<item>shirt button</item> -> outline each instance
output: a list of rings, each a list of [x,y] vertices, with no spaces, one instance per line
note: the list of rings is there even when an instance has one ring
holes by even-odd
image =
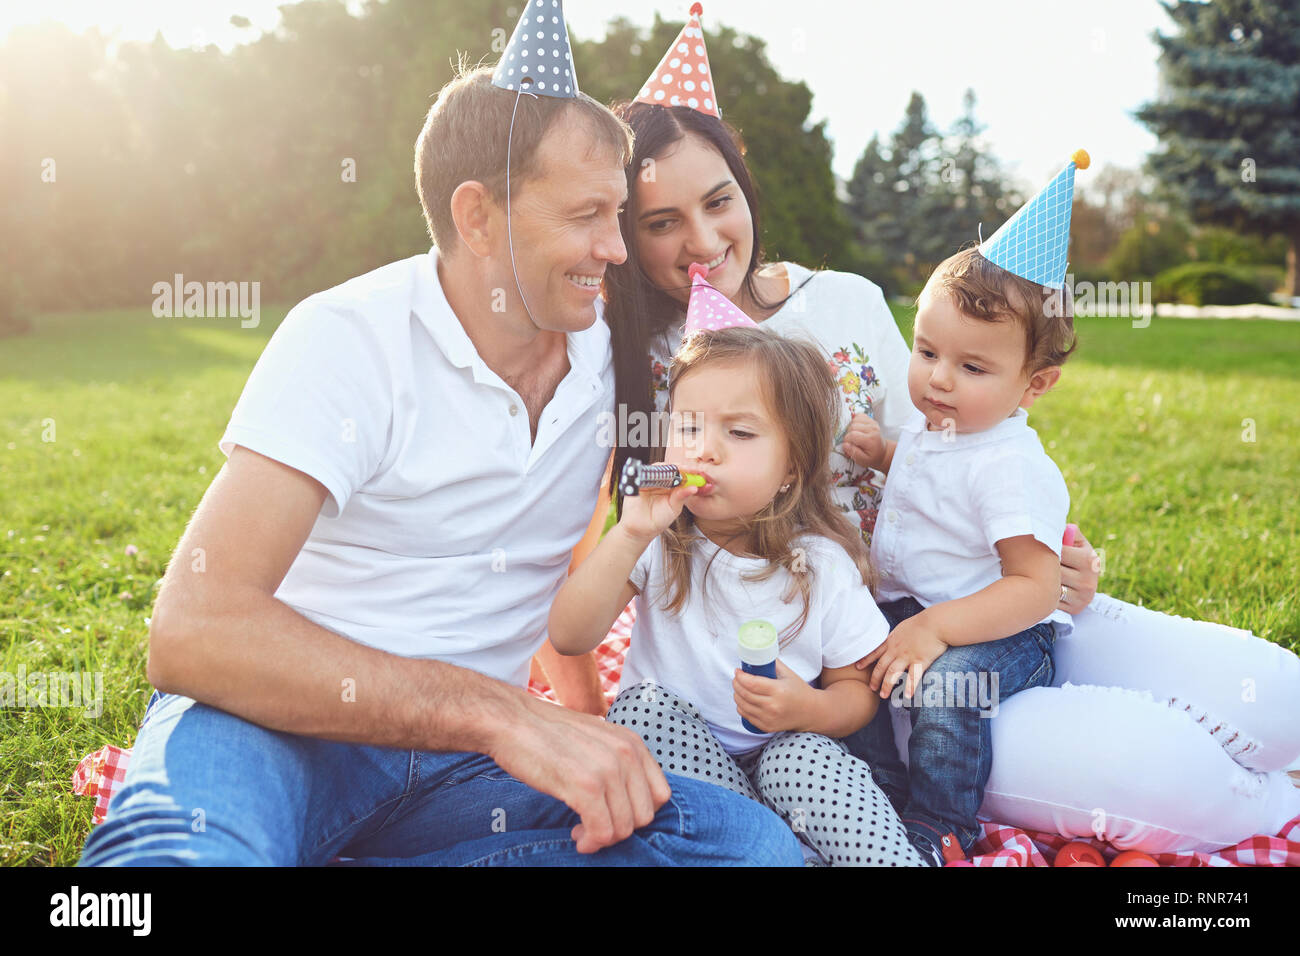
[[[911,465],[915,464],[915,454],[910,452],[906,459],[906,464]]]
[[[892,523],[897,522],[898,518],[898,513],[895,509],[891,509],[888,514],[888,520]]]
[[[509,407],[509,415],[513,416],[517,415],[518,411],[518,406],[512,403]]]

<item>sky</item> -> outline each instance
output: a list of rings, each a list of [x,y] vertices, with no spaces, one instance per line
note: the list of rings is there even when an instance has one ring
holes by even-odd
[[[813,93],[812,121],[826,120],[836,174],[846,179],[873,132],[885,138],[899,125],[912,90],[923,94],[933,123],[944,129],[958,117],[965,88],[976,89],[976,116],[986,126],[985,141],[1008,170],[1028,186],[1043,183],[1064,165],[1074,148],[1087,148],[1096,164],[1136,168],[1155,146],[1155,138],[1131,116],[1135,108],[1156,96],[1158,50],[1151,36],[1157,29],[1168,32],[1172,22],[1155,0],[909,0],[903,3],[875,0],[707,0],[703,23],[707,43],[711,27],[724,24],[765,39],[769,58],[782,77],[804,81]],[[16,24],[52,18],[79,30],[95,25],[126,40],[149,40],[158,30],[174,46],[215,43],[225,49],[277,24],[280,0],[44,0],[37,4],[0,0],[0,37]],[[564,0],[570,35],[584,39],[602,38],[608,21],[619,14],[642,26],[652,23],[656,12],[669,22],[684,22],[691,1],[626,0]],[[240,32],[228,24],[234,13],[250,19],[254,28]]]

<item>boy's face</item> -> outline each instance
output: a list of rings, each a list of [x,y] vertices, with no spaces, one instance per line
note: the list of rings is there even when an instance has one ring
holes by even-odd
[[[908,382],[912,403],[927,416],[927,429],[941,431],[951,427],[958,433],[975,433],[985,431],[1012,415],[1017,407],[1027,408],[1060,377],[1059,366],[1031,374],[1024,370],[1027,346],[1025,331],[1012,319],[994,322],[965,317],[946,294],[934,294],[927,288],[920,299],[914,329],[914,344],[909,365]]]
[[[750,365],[716,362],[686,375],[674,388],[668,441],[664,460],[685,470],[705,474],[711,485],[685,501],[702,533],[727,534],[739,523],[735,520],[756,514],[779,493],[780,486],[793,480],[784,434],[763,401],[757,374]]]

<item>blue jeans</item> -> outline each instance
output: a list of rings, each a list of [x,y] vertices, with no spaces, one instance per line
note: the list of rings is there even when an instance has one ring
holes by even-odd
[[[801,865],[803,855],[791,830],[769,809],[721,787],[668,775],[672,794],[651,823],[620,843],[593,854],[579,854],[569,834],[580,818],[563,803],[514,779],[485,756],[478,753],[410,751],[329,741],[267,729],[181,695],[153,694],[120,790],[113,795],[106,820],[90,833],[80,865],[323,865],[342,858],[353,865]]]
[[[1027,688],[1050,685],[1054,674],[1052,651],[1056,631],[1051,623],[1041,623],[1008,638],[970,645],[951,646],[932,663],[910,703],[901,699],[901,683],[891,696],[890,707],[881,706],[872,722],[845,740],[852,754],[869,763],[875,782],[892,802],[913,841],[939,848],[941,836],[952,831],[967,852],[981,833],[977,818],[992,765],[991,718],[998,703]],[[912,725],[908,748],[908,766],[902,763],[895,741],[890,709],[904,704]],[[879,605],[892,629],[924,608],[911,597]],[[927,702],[926,688],[933,694]]]

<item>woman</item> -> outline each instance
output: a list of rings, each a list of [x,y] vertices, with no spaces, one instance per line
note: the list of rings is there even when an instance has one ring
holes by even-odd
[[[1075,632],[1058,642],[1055,687],[1029,690],[1005,703],[995,724],[995,760],[981,814],[995,821],[1074,836],[1094,834],[1122,847],[1152,851],[1216,849],[1257,833],[1273,833],[1300,811],[1300,792],[1283,771],[1300,756],[1300,659],[1283,648],[1227,627],[1168,616],[1097,594],[1096,554],[1085,539],[1062,551],[1063,608],[1075,616]],[[629,259],[607,271],[605,316],[613,335],[620,415],[662,410],[669,345],[679,339],[692,261],[709,265],[708,280],[753,319],[781,332],[812,336],[823,348],[845,396],[844,426],[854,412],[873,416],[890,439],[910,409],[905,375],[909,352],[877,287],[861,277],[761,261],[755,191],[737,139],[720,119],[691,108],[636,102],[617,109],[636,134],[623,227]],[[869,539],[880,494],[873,476],[837,450],[831,459],[835,498]],[[646,449],[619,446],[615,468],[630,455],[645,457]]]

